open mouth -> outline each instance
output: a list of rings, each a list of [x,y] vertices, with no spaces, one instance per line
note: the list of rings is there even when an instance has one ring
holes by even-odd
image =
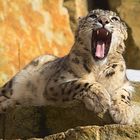
[[[104,28],[99,28],[101,29],[97,29],[96,31],[93,31],[92,36],[92,43],[91,41],[92,47],[92,53],[95,60],[103,60],[108,54],[110,46],[111,40],[111,36],[112,36],[110,32],[106,29]]]

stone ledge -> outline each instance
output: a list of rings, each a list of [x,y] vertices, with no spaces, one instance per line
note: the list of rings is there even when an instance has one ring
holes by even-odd
[[[108,112],[104,114],[102,113],[97,115],[92,112],[87,110],[82,103],[78,102],[75,102],[61,106],[56,106],[36,107],[24,107],[18,106],[14,109],[10,109],[6,111],[8,112],[0,115],[0,138],[9,139],[15,139],[20,138],[25,139],[34,137],[38,137],[42,138],[49,135],[61,132],[63,132],[71,128],[73,128],[79,126],[85,126],[94,125],[103,126],[109,124],[113,124],[113,122]],[[106,127],[99,127],[103,129],[99,129],[109,134],[108,130],[108,126]],[[140,124],[140,114],[134,121]],[[85,131],[83,134],[80,135],[84,135]],[[137,113],[137,109],[136,107],[136,111]],[[90,127],[86,127],[84,128],[88,128]]]
[[[129,126],[127,125],[107,125],[103,127],[95,126],[78,127],[74,129],[69,129],[68,131],[49,136],[44,138],[44,140],[140,140],[140,126],[138,125]]]
[[[83,104],[79,102],[75,102],[61,106],[56,106],[36,107],[24,107],[18,106],[14,109],[9,109],[5,114],[1,114],[0,117],[0,138],[7,138],[5,139],[14,138],[23,138],[40,137],[44,137],[48,135],[60,132],[65,131],[70,128],[73,128],[78,126],[95,125],[99,125],[110,124],[113,122],[108,114],[109,113],[103,114],[101,114],[97,115],[90,111],[86,110]]]

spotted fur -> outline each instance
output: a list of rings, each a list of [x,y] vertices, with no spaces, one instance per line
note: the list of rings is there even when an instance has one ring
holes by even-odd
[[[131,100],[131,93],[133,89],[130,83],[126,77],[126,69],[125,62],[123,58],[122,54],[125,49],[124,40],[127,39],[127,33],[126,26],[114,12],[110,11],[101,10],[97,9],[90,12],[87,16],[80,19],[79,24],[75,37],[75,42],[69,54],[61,58],[57,58],[53,56],[47,55],[39,57],[34,60],[23,69],[17,74],[7,83],[0,89],[0,111],[2,112],[10,106],[15,106],[16,104],[27,105],[27,106],[32,105],[43,105],[61,103],[70,101],[75,100],[80,100],[85,104],[86,108],[97,113],[102,112],[109,110],[111,116],[116,123],[125,124],[131,124],[133,117],[133,113],[130,100]],[[91,44],[93,30],[95,31],[100,28],[104,28],[110,32],[112,36],[109,51],[106,57],[102,60],[95,60],[92,53],[92,42]]]

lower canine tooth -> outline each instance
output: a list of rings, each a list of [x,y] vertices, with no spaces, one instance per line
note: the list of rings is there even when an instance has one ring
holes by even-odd
[[[107,31],[106,35],[110,34],[108,33]]]

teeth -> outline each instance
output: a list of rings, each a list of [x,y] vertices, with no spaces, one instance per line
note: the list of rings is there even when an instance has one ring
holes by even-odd
[[[108,33],[107,31],[106,35],[110,34]]]
[[[99,30],[97,30],[97,36],[99,34]]]

